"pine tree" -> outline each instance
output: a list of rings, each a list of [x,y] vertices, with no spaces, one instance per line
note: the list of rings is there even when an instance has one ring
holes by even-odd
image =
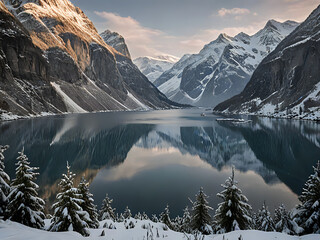
[[[320,160],[314,168],[314,172],[308,179],[306,183],[302,193],[299,197],[300,203],[297,208],[297,213],[295,217],[296,222],[304,229],[302,234],[320,233]]]
[[[153,214],[151,219],[154,223],[158,223],[159,221],[159,220],[156,214]],[[135,217],[136,219],[136,216]]]
[[[259,211],[257,217],[256,223],[257,229],[258,230],[269,232],[275,231],[275,225],[270,213],[268,209],[268,208],[265,203],[264,203],[262,207]]]
[[[165,224],[171,229],[173,229],[173,227],[170,217],[169,205],[167,203],[166,209],[165,207],[165,211],[160,214],[160,221]]]
[[[128,219],[132,217],[131,211],[128,207],[127,205],[123,214],[123,217],[126,219]]]
[[[275,210],[275,218],[274,216],[275,229],[277,232],[281,232],[293,235],[295,234],[295,229],[297,228],[297,224],[294,222],[290,216],[290,215],[283,204],[282,204],[276,209]]]
[[[149,220],[149,216],[144,212],[143,211],[142,218],[144,220]]]
[[[134,218],[138,220],[142,220],[142,216],[140,212],[136,213],[138,214],[135,214]]]
[[[224,200],[219,204],[215,214],[216,227],[219,233],[223,233],[233,231],[237,229],[245,230],[251,228],[252,220],[250,212],[252,207],[248,203],[248,199],[243,195],[241,190],[236,186],[238,182],[234,178],[234,167],[232,167],[232,173],[230,177],[226,180],[225,184],[220,185],[225,189],[216,195]]]
[[[80,204],[80,206],[83,210],[83,211],[87,212],[89,216],[88,215],[89,221],[86,222],[90,228],[98,228],[99,226],[97,208],[95,204],[94,206],[94,199],[92,198],[93,196],[89,191],[89,185],[84,178],[83,176],[78,186],[78,192],[82,197],[80,198],[84,201]]]
[[[204,193],[203,188],[201,187],[199,192],[196,196],[196,201],[193,202],[193,204],[191,216],[191,221],[190,226],[192,230],[197,230],[205,234],[209,234],[210,233],[210,229],[208,228],[210,225],[212,221],[211,217],[209,213],[210,210],[214,210],[209,205],[207,200],[208,196]]]
[[[87,229],[88,225],[87,222],[90,221],[86,212],[84,212],[81,206],[84,202],[81,198],[83,197],[79,193],[78,189],[73,187],[75,174],[70,171],[70,167],[67,162],[67,174],[63,174],[59,185],[61,192],[57,194],[56,201],[52,206],[54,213],[49,230],[54,232],[67,231],[74,231],[78,232],[84,236],[89,236],[89,233]]]
[[[5,169],[4,160],[5,159],[3,154],[5,150],[6,150],[10,147],[8,145],[4,146],[1,146],[0,144],[0,216],[4,216],[7,205],[8,204],[7,197],[10,191],[10,179],[9,177],[4,170]]]
[[[111,199],[107,196],[109,195],[107,193],[106,196],[102,203],[102,206],[99,212],[99,219],[100,221],[104,220],[109,219],[116,221],[117,219],[116,215],[115,214],[115,210],[111,205],[113,201],[113,199]]]
[[[188,206],[186,206],[183,212],[182,223],[182,227],[181,227],[183,232],[187,233],[191,233],[191,229],[190,227],[191,221],[191,217]]]
[[[38,185],[33,182],[39,174],[35,172],[39,168],[31,167],[29,165],[28,159],[24,152],[23,148],[17,159],[16,178],[12,182],[11,186],[11,190],[8,196],[7,216],[9,220],[21,223],[28,226],[36,228],[44,228],[44,220],[45,216],[43,212],[45,203],[42,199],[38,197]]]

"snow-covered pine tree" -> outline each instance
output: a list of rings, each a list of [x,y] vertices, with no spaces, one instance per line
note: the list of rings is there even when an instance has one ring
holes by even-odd
[[[286,233],[292,235],[294,235],[297,228],[297,224],[294,222],[289,213],[286,209],[283,203],[277,209],[275,209],[275,214],[274,218],[275,228],[277,232],[281,232]]]
[[[145,220],[150,220],[149,216],[144,212],[142,214],[142,219]]]
[[[299,226],[303,228],[303,234],[320,233],[320,160],[314,168],[314,173],[310,175],[303,189],[302,193],[299,197],[300,203],[297,208],[296,211],[295,219]]]
[[[124,219],[128,219],[132,217],[131,211],[128,207],[127,205],[123,214]]]
[[[262,208],[258,211],[256,223],[257,230],[269,232],[275,231],[275,225],[270,213],[267,206],[266,205],[264,201]]]
[[[142,216],[140,212],[136,213],[138,214],[135,214],[134,218],[138,220],[142,220]]]
[[[165,207],[165,211],[160,214],[160,221],[165,224],[171,229],[173,229],[173,227],[170,217],[169,205],[167,203],[166,209]]]
[[[226,180],[225,184],[220,185],[225,189],[216,195],[224,200],[219,204],[214,217],[215,219],[217,231],[220,233],[223,233],[233,231],[239,228],[242,230],[251,229],[252,220],[250,212],[252,208],[248,203],[248,200],[245,195],[243,195],[241,190],[235,185],[239,182],[235,181],[234,172],[234,165],[232,168],[232,173],[230,177]]]
[[[106,196],[102,203],[101,210],[100,208],[99,215],[99,219],[100,221],[104,220],[109,219],[116,221],[117,219],[116,215],[115,214],[115,210],[111,205],[113,201],[113,199],[110,199],[107,193]]]
[[[209,213],[210,210],[214,210],[209,205],[208,201],[207,200],[208,196],[204,193],[202,186],[198,194],[196,194],[196,199],[193,203],[193,205],[191,215],[191,219],[190,226],[192,230],[197,230],[203,233],[204,234],[210,234],[210,228],[209,226],[211,225],[212,221],[211,217]]]
[[[8,196],[8,202],[6,215],[9,220],[21,223],[28,226],[40,229],[44,227],[44,220],[45,216],[43,212],[45,203],[38,195],[38,185],[33,182],[39,174],[35,172],[38,168],[28,166],[30,165],[27,157],[24,153],[24,149],[21,150],[17,159],[16,178],[12,181],[11,186],[11,190]]]
[[[89,220],[88,215],[81,207],[84,201],[81,199],[82,197],[77,188],[74,187],[74,178],[75,174],[70,171],[70,167],[67,162],[67,174],[63,174],[59,186],[61,191],[57,194],[56,201],[52,207],[54,211],[53,217],[51,220],[51,224],[48,231],[58,232],[63,231],[74,231],[78,232],[84,236],[89,236],[89,232],[87,229],[88,225],[87,223]]]
[[[80,206],[83,210],[83,211],[87,212],[89,216],[88,217],[89,221],[87,221],[88,226],[91,228],[98,228],[99,226],[97,209],[96,205],[94,203],[93,195],[90,193],[89,188],[89,183],[84,179],[86,178],[82,177],[80,182],[78,186],[78,190],[80,195],[81,195],[81,199],[84,201],[80,204]]]
[[[191,221],[191,217],[188,206],[187,205],[183,211],[182,224],[182,226],[181,227],[183,232],[187,233],[191,233],[191,229],[190,227]]]
[[[0,216],[4,216],[6,208],[7,208],[7,197],[10,191],[10,179],[6,172],[5,171],[4,159],[5,159],[3,154],[5,150],[6,150],[10,147],[8,145],[4,146],[1,146],[0,144]]]
[[[158,223],[159,221],[159,220],[156,214],[153,214],[151,220],[152,221],[155,223]],[[135,217],[136,219],[136,216]]]

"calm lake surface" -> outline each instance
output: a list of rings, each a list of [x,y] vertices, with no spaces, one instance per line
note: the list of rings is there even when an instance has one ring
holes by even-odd
[[[265,199],[271,211],[282,202],[290,209],[298,203],[297,197],[309,175],[313,172],[312,167],[320,158],[320,124],[313,122],[269,119],[252,117],[252,123],[236,124],[228,122],[218,122],[214,119],[220,118],[206,111],[206,117],[201,117],[202,109],[190,109],[142,112],[127,112],[74,114],[0,123],[0,145],[10,144],[10,148],[5,154],[6,169],[12,179],[14,178],[17,153],[23,146],[32,166],[38,166],[40,174],[37,181],[40,187],[40,195],[47,201],[48,209],[55,199],[61,174],[66,172],[66,162],[69,161],[72,171],[77,174],[76,185],[83,175],[91,184],[90,189],[99,208],[106,193],[114,200],[113,206],[120,214],[128,204],[133,214],[145,211],[148,215],[161,213],[168,202],[172,216],[182,215],[182,209],[189,204],[188,196],[192,199],[202,185],[209,196],[210,205],[215,208],[220,201],[216,194],[222,190],[221,185],[230,174],[232,165],[236,166],[236,178],[239,182],[239,186],[247,197],[254,210],[259,209]]]

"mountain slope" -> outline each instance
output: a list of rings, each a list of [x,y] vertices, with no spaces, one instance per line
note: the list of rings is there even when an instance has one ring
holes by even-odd
[[[241,92],[249,80],[254,70],[262,60],[271,51],[277,46],[280,41],[294,29],[298,25],[296,22],[288,21],[281,23],[271,19],[262,30],[251,36],[241,33],[233,37],[222,34],[214,41],[206,45],[198,54],[194,54],[184,59],[171,69],[164,73],[155,81],[155,85],[172,100],[182,103],[192,104],[198,106],[214,106],[223,101]]]
[[[177,104],[167,99],[165,95],[160,92],[152,83],[150,83],[146,77],[137,67],[132,61],[123,37],[117,33],[106,30],[105,32],[101,33],[102,38],[112,47],[118,51],[114,53],[115,55],[118,70],[122,76],[125,83],[126,83],[129,97],[133,101],[138,104],[140,109],[157,108],[166,108],[169,106],[180,106],[180,104]],[[139,96],[143,96],[143,98],[139,100]]]
[[[313,11],[309,17],[286,38],[277,47],[269,56],[264,59],[254,73],[250,81],[242,93],[222,103],[214,109],[218,111],[263,114],[278,117],[291,117],[309,119],[320,119],[320,85],[319,81],[320,65],[320,21],[320,6]]]
[[[149,56],[144,57],[140,57],[133,60],[134,63],[140,70],[152,83],[164,72],[168,70],[179,60],[177,57],[166,55],[159,55],[161,56],[153,57],[147,57]]]
[[[130,53],[125,54],[108,45],[100,36],[92,23],[79,8],[75,7],[67,0],[4,0],[5,5],[1,0],[1,15],[3,27],[0,33],[1,43],[1,54],[7,69],[3,75],[0,99],[4,99],[0,107],[4,111],[19,115],[38,115],[44,112],[52,113],[97,111],[106,110],[120,110],[162,108],[171,108],[171,103],[157,89],[146,80],[141,80],[136,83],[127,81],[127,72],[120,68],[115,56],[119,56],[129,59]],[[139,70],[135,67],[134,74],[141,74]],[[18,33],[10,32],[18,29]],[[6,73],[11,71],[11,76]],[[139,89],[138,93],[133,89]]]

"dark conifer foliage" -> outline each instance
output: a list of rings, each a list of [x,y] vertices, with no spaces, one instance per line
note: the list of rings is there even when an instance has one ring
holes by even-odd
[[[83,196],[80,198],[84,201],[80,205],[83,210],[84,211],[88,213],[89,222],[88,220],[87,222],[88,226],[91,228],[98,228],[99,226],[97,209],[96,205],[94,203],[93,195],[90,193],[89,188],[89,183],[82,177],[80,182],[78,186],[78,190],[80,195]]]
[[[258,212],[256,223],[255,223],[257,227],[257,230],[265,231],[270,232],[275,231],[275,225],[267,206],[266,205],[264,202],[263,205],[261,209]]]
[[[165,224],[171,229],[173,229],[174,228],[170,218],[169,204],[168,206],[168,203],[164,211],[164,213],[163,211],[160,215],[160,221]]]
[[[303,228],[303,234],[320,233],[320,160],[314,168],[314,172],[308,179],[306,183],[302,193],[299,197],[301,204],[297,208],[297,213],[295,219],[299,225],[299,226]]]
[[[191,215],[191,219],[190,226],[192,230],[197,230],[205,234],[209,234],[210,232],[209,226],[211,225],[212,221],[212,219],[209,213],[210,210],[214,210],[209,205],[208,201],[207,200],[208,196],[204,193],[203,188],[201,187],[199,192],[196,196],[196,200],[193,203],[193,205]]]
[[[117,218],[115,214],[115,210],[111,205],[113,201],[113,199],[110,199],[107,193],[106,196],[102,203],[102,206],[99,212],[99,219],[100,221],[108,219],[111,219],[115,221],[117,220]]]
[[[225,184],[220,185],[225,189],[216,195],[224,200],[220,203],[219,202],[215,215],[216,229],[221,233],[228,232],[241,229],[242,230],[251,229],[252,220],[250,212],[252,207],[248,204],[248,200],[245,195],[243,195],[241,190],[235,185],[239,182],[235,181],[234,172],[234,167],[232,167],[232,173],[230,177],[226,180]]]
[[[57,194],[56,201],[52,206],[54,213],[49,230],[58,232],[59,231],[74,231],[78,232],[84,236],[89,236],[89,232],[87,229],[88,225],[87,222],[91,220],[88,217],[88,213],[84,211],[81,206],[84,202],[81,195],[78,190],[78,189],[73,186],[74,182],[74,178],[75,174],[71,173],[69,164],[67,164],[67,174],[63,174],[59,186],[61,191]]]
[[[8,204],[7,197],[10,191],[10,179],[6,172],[5,171],[5,167],[4,160],[5,158],[3,153],[10,147],[8,145],[4,146],[1,146],[0,144],[0,216],[4,216],[7,205]]]
[[[30,165],[27,157],[24,153],[23,148],[17,159],[16,178],[12,181],[10,194],[8,196],[8,200],[7,213],[8,219],[13,221],[18,222],[31,227],[38,228],[44,228],[44,220],[45,216],[43,212],[45,203],[42,199],[38,197],[38,185],[33,182],[38,174],[35,172],[38,168],[28,166]]]

